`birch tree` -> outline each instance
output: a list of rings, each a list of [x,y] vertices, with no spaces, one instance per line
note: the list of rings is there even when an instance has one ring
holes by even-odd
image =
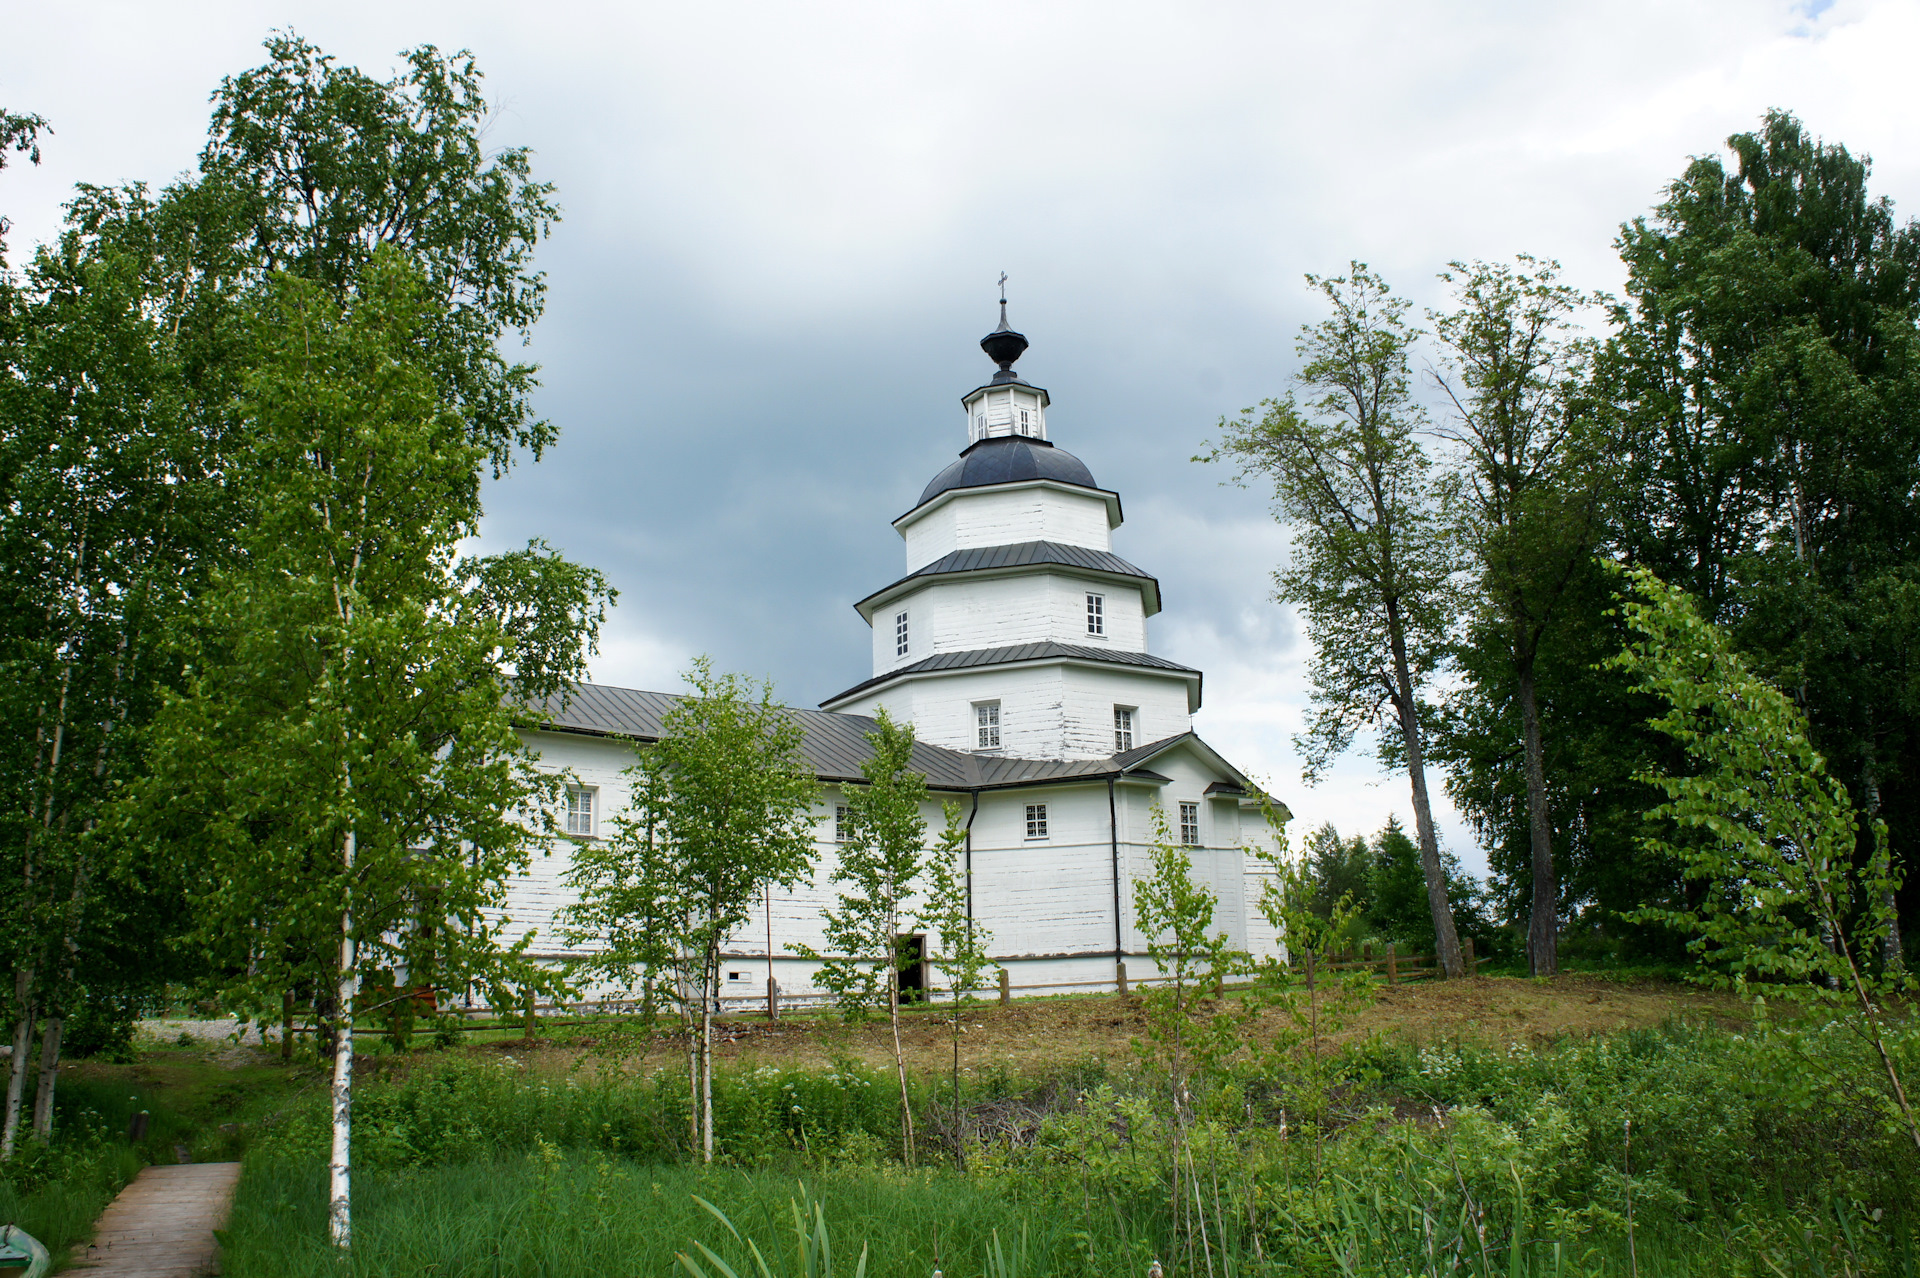
[[[1410,392],[1409,356],[1418,335],[1406,322],[1407,305],[1364,265],[1355,262],[1346,278],[1307,277],[1309,286],[1333,311],[1329,319],[1303,327],[1296,348],[1304,362],[1294,384],[1309,397],[1303,404],[1292,392],[1220,422],[1221,440],[1204,460],[1230,462],[1240,483],[1256,480],[1273,485],[1275,516],[1290,526],[1291,561],[1274,575],[1277,601],[1300,606],[1314,651],[1309,670],[1314,711],[1306,732],[1298,740],[1312,780],[1366,728],[1383,727],[1382,758],[1405,765],[1441,967],[1450,979],[1465,975],[1431,810],[1422,719],[1428,681],[1443,657],[1456,605],[1458,557],[1444,510],[1449,491],[1416,438],[1426,419]]]
[[[33,1056],[38,1058],[37,1129],[48,1129],[65,1013],[120,945],[129,909],[151,920],[180,918],[166,903],[174,857],[154,841],[130,849],[102,796],[121,792],[143,769],[135,750],[162,688],[180,688],[179,653],[156,641],[170,616],[201,590],[210,571],[239,554],[248,516],[231,483],[247,426],[233,410],[258,355],[249,318],[280,271],[304,276],[344,305],[377,253],[403,252],[436,300],[414,321],[413,356],[497,476],[523,447],[537,453],[556,433],[529,409],[534,367],[508,357],[500,338],[537,320],[545,290],[530,254],[558,216],[547,185],[532,180],[527,149],[482,144],[488,109],[473,58],[420,46],[384,80],[341,65],[297,36],[272,36],[264,64],[221,82],[197,172],[156,194],[142,185],[77,189],[60,239],[37,250],[23,273],[0,284],[0,563],[0,850],[13,1038],[40,1051],[15,1050],[2,1146],[12,1148]],[[275,962],[295,988],[325,987],[331,941],[310,937],[299,954]],[[41,117],[0,111],[0,168],[15,154],[37,162]],[[146,961],[135,976],[158,980],[168,968]],[[155,954],[178,955],[161,934],[149,934]],[[123,860],[146,858],[136,875]]]
[[[857,1015],[878,1004],[888,1016],[900,1095],[903,1162],[914,1165],[914,1127],[900,1034],[902,968],[916,958],[906,950],[909,935],[927,924],[926,906],[934,903],[951,916],[953,884],[950,875],[935,882],[928,876],[936,864],[946,870],[964,834],[950,817],[937,851],[926,848],[928,824],[922,810],[927,800],[926,776],[910,768],[915,735],[911,724],[897,724],[883,707],[878,714],[876,731],[866,734],[873,753],[860,765],[867,784],[846,788],[846,831],[830,881],[842,885],[835,907],[823,911],[826,953],[796,946],[803,956],[823,961],[816,979],[835,993],[842,1007]],[[928,890],[946,888],[943,900],[929,901]],[[969,944],[963,934],[955,948],[958,955]]]
[[[1650,768],[1643,777],[1667,797],[1650,815],[1666,828],[1647,839],[1649,849],[1676,859],[1688,879],[1704,887],[1693,909],[1642,908],[1642,917],[1692,933],[1688,947],[1720,983],[1748,993],[1754,980],[1783,998],[1852,1008],[1847,1026],[1868,1042],[1888,1085],[1879,1117],[1920,1152],[1920,1124],[1900,1069],[1898,1038],[1886,1032],[1890,1012],[1917,988],[1902,964],[1885,961],[1883,946],[1903,875],[1892,861],[1885,822],[1863,817],[1812,741],[1809,720],[1790,697],[1755,675],[1723,630],[1706,620],[1694,598],[1643,568],[1623,574],[1622,610],[1634,636],[1613,661],[1665,704],[1651,726],[1684,748],[1690,775]],[[1855,860],[1863,832],[1874,850],[1863,863]],[[1804,1069],[1805,1054],[1797,1052],[1793,1065]]]
[[[804,734],[793,716],[773,701],[771,685],[733,674],[717,674],[703,656],[686,676],[691,690],[665,715],[660,741],[641,747],[626,774],[633,786],[628,809],[616,819],[612,839],[578,849],[567,878],[581,900],[563,916],[573,942],[593,941],[607,948],[599,970],[653,987],[663,976],[686,1024],[689,1045],[690,1137],[704,1162],[714,1158],[712,1029],[725,942],[747,923],[768,885],[795,886],[811,872],[817,782],[801,750]]]
[[[378,252],[344,306],[326,288],[288,276],[276,280],[256,319],[257,362],[240,407],[250,435],[234,474],[250,505],[233,564],[220,571],[177,635],[186,659],[186,684],[160,712],[152,733],[153,774],[144,791],[153,826],[195,864],[196,937],[226,981],[228,1002],[257,1016],[275,1012],[317,939],[330,936],[333,1142],[329,1161],[329,1233],[338,1248],[351,1245],[352,1026],[362,979],[396,967],[442,987],[519,984],[531,978],[523,937],[509,945],[504,887],[549,833],[560,780],[540,770],[514,730],[517,716],[579,675],[610,594],[597,573],[568,564],[540,546],[486,560],[460,560],[457,548],[477,531],[479,470],[487,451],[442,395],[419,343],[436,301],[420,275],[391,250]]]
[[[42,1139],[50,1135],[64,1026],[90,980],[96,1000],[115,985],[165,979],[171,968],[165,928],[117,937],[124,913],[172,886],[151,864],[136,874],[109,818],[116,789],[139,772],[138,736],[172,667],[160,635],[199,577],[222,502],[205,476],[209,449],[195,419],[177,343],[172,341],[148,201],[126,200],[119,225],[103,233],[78,220],[0,285],[0,602],[0,855],[5,887],[0,929],[11,964],[12,1053],[0,1150],[11,1156],[22,1122],[28,1082],[38,1068],[30,1129]],[[143,911],[150,922],[179,917],[178,909]]]

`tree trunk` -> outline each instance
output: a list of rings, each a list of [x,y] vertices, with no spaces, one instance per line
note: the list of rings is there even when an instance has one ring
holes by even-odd
[[[1529,651],[1518,655],[1518,698],[1521,710],[1528,809],[1532,847],[1532,892],[1528,939],[1529,973],[1534,976],[1554,976],[1557,972],[1557,878],[1553,861],[1550,813],[1544,776],[1544,754],[1534,678],[1535,653]]]
[[[699,1026],[692,1003],[683,997],[682,1005],[685,1010],[684,1020],[687,1037],[689,1095],[689,1150],[699,1150],[701,1128]],[[683,977],[681,987],[683,994],[691,995],[691,981]]]
[[[1436,954],[1442,974],[1448,979],[1461,979],[1466,975],[1438,849],[1426,781],[1422,738],[1402,625],[1396,604],[1387,604],[1388,633],[1393,663],[1393,700],[1400,722],[1411,788],[1416,829],[1432,918],[1436,933]]]
[[[702,1161],[709,1164],[713,1161],[714,1145],[712,1092],[712,1007],[717,979],[717,968],[711,965],[703,977],[701,1035],[701,1127]]]
[[[332,1117],[332,1137],[329,1167],[329,1233],[332,1244],[343,1252],[351,1247],[351,1222],[350,1199],[353,1053],[353,1003],[357,990],[354,928],[350,902],[342,915],[336,1003],[331,1103]],[[344,841],[344,865],[350,872],[355,859],[355,835],[349,830]]]
[[[903,1160],[908,1169],[913,1167],[914,1131],[900,1031],[899,969],[896,955],[889,982],[889,1008],[898,1083],[900,1088],[903,1150]]]
[[[16,1005],[19,1010],[19,1018],[15,1024],[12,1045],[11,1067],[5,1102],[4,1127],[0,1134],[0,1159],[11,1158],[16,1144],[33,1032],[37,1019],[37,1011],[32,998],[34,970],[31,965],[23,965],[16,973]]]
[[[1876,827],[1881,813],[1881,797],[1873,751],[1871,713],[1868,722],[1868,739],[1862,765],[1863,795],[1862,811],[1865,818],[1863,836],[1872,844],[1877,844],[1878,836]],[[1890,974],[1904,970],[1904,949],[1901,934],[1896,894],[1890,889],[1881,904],[1887,916],[1887,929],[1881,945],[1883,969]],[[1869,846],[1870,856],[1875,849]]]
[[[53,1122],[53,1109],[64,1017],[56,1014],[47,1017],[43,1026],[40,1068],[33,1118],[33,1134],[43,1142],[50,1140]]]

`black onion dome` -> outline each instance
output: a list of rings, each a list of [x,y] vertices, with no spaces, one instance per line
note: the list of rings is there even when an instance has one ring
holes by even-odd
[[[945,491],[1032,480],[1046,480],[1098,490],[1098,486],[1086,465],[1073,455],[1042,440],[1019,436],[994,436],[975,442],[930,482],[916,505],[923,505]]]

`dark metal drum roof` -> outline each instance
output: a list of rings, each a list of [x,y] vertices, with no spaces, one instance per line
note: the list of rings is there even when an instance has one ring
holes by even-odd
[[[918,579],[981,572],[1004,572],[1011,569],[1057,565],[1080,569],[1106,577],[1131,578],[1141,582],[1146,615],[1153,616],[1163,608],[1157,579],[1111,552],[1050,541],[1033,541],[1006,545],[966,548],[953,551],[859,601],[854,606],[864,618],[878,601],[899,592],[900,588]]]
[[[938,473],[922,493],[916,508],[946,491],[1033,480],[1048,480],[1100,491],[1089,469],[1077,457],[1042,440],[1019,436],[994,436],[972,443],[956,461]]]

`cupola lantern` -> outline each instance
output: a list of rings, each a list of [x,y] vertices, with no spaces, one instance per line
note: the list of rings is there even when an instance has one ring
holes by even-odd
[[[1012,367],[1030,345],[1024,335],[1012,329],[1008,320],[1003,275],[999,326],[980,340],[980,347],[998,367],[988,384],[977,388],[962,398],[968,414],[970,443],[993,437],[1013,436],[1045,441],[1046,437],[1045,410],[1050,400],[1046,390],[1028,385]]]

